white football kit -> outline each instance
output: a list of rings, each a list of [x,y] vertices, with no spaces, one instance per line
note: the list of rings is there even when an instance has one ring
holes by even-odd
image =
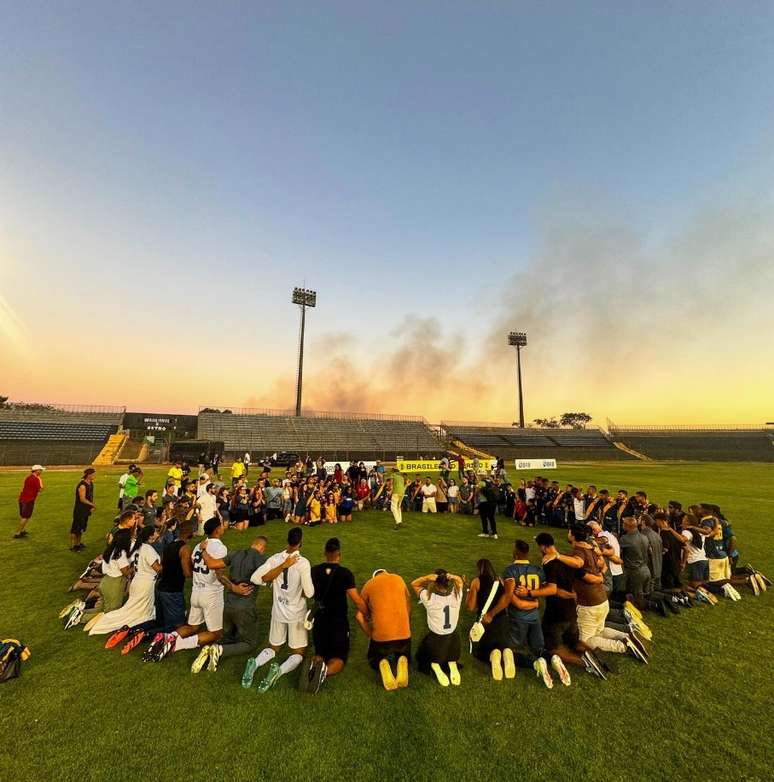
[[[223,611],[224,605],[223,586],[218,579],[216,572],[209,569],[204,560],[200,548],[201,544],[197,544],[192,553],[192,582],[191,603],[188,620],[189,624],[194,626],[205,624],[208,631],[217,631],[223,629]],[[227,555],[227,547],[218,539],[208,539],[207,548],[207,555],[214,559],[224,559]]]
[[[314,587],[311,577],[310,561],[300,555],[296,563],[282,572],[271,582],[273,597],[269,641],[272,646],[280,646],[287,642],[290,649],[301,649],[308,645],[308,633],[304,626],[304,620],[307,609],[307,599],[314,596]],[[251,582],[258,585],[263,584],[263,575],[279,566],[291,555],[285,550],[272,556],[252,574]]]

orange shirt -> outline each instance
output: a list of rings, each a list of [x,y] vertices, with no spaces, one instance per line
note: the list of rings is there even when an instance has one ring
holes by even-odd
[[[361,595],[369,611],[371,618],[373,640],[380,642],[408,639],[411,635],[408,602],[409,593],[404,581],[399,575],[383,572],[372,578],[366,583],[362,590]]]

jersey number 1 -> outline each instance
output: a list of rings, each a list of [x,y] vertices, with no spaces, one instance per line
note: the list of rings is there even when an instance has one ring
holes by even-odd
[[[451,629],[450,612],[450,606],[446,605],[443,609],[444,617],[444,622],[443,629],[447,630]]]
[[[281,588],[284,589],[288,589],[288,573],[286,568],[282,573],[282,579]]]

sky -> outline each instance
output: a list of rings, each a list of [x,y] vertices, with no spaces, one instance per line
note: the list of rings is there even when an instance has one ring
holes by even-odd
[[[773,419],[774,346],[774,4],[763,2],[389,2],[132,2],[10,3],[0,1],[0,393],[17,400],[126,405],[130,410],[192,412],[202,405],[283,408],[294,406],[299,313],[289,299],[296,284],[318,290],[318,306],[308,313],[304,405],[314,409],[423,415],[429,420],[514,421],[515,357],[505,338],[512,329],[529,333],[523,360],[526,419],[584,410],[599,424],[759,424]]]

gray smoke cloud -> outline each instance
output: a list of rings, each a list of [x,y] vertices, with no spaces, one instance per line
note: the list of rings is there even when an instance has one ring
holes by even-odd
[[[414,315],[404,318],[371,360],[362,361],[353,349],[352,334],[334,334],[323,339],[326,361],[306,382],[305,403],[317,409],[424,414],[428,419],[512,420],[514,407],[514,356],[504,337],[512,329],[528,331],[529,343],[524,355],[528,418],[582,409],[592,413],[597,421],[624,416],[630,421],[691,415],[697,423],[714,412],[701,406],[714,404],[712,388],[733,372],[745,374],[746,388],[734,396],[738,408],[752,409],[767,380],[755,369],[774,366],[770,336],[774,330],[774,210],[769,203],[736,209],[707,209],[669,237],[652,237],[620,221],[562,214],[544,219],[533,256],[515,263],[518,270],[501,284],[502,292],[482,343],[469,345],[457,333],[445,332],[437,320]],[[267,394],[249,401],[291,398],[294,377],[280,378]],[[729,420],[749,419],[749,414],[730,412]]]

